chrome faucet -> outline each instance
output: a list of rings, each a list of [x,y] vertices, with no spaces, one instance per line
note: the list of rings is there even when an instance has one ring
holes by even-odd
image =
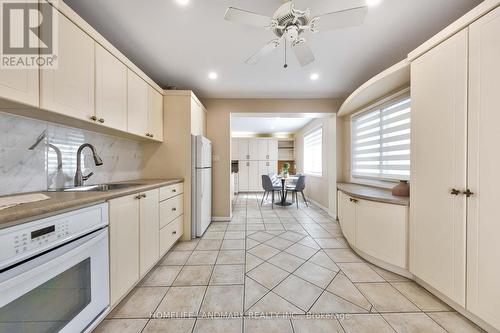
[[[77,167],[75,176],[74,181],[74,186],[76,187],[83,186],[84,181],[88,180],[94,173],[92,172],[89,174],[85,176],[82,174],[81,167],[81,156],[83,148],[87,148],[91,149],[93,155],[95,166],[99,166],[103,165],[103,160],[99,157],[95,148],[92,144],[86,143],[80,146],[77,151]]]

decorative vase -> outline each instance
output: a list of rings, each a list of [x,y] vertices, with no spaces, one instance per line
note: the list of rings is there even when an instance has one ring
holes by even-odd
[[[401,180],[398,185],[397,185],[392,189],[392,193],[394,196],[409,197],[410,195],[410,186],[407,180]]]

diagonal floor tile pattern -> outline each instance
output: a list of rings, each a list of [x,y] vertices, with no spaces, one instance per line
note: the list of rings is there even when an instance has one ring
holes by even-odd
[[[407,279],[367,263],[350,249],[342,235],[339,223],[328,216],[324,211],[313,205],[307,207],[301,202],[300,207],[273,207],[267,202],[260,206],[261,194],[239,194],[234,204],[233,219],[229,222],[213,222],[201,239],[178,243],[123,301],[114,309],[97,329],[98,333],[107,332],[130,333],[154,332],[267,333],[316,333],[329,332],[350,333],[373,332],[483,332],[479,328],[444,304],[424,289]]]

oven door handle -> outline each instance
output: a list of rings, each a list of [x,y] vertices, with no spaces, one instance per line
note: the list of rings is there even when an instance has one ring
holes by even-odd
[[[75,257],[93,246],[104,239],[108,237],[108,227],[95,231],[90,234],[46,253],[33,258],[25,262],[6,270],[0,274],[0,293],[2,294],[6,291],[17,286],[24,286],[16,291],[16,294],[21,295],[31,290],[34,284],[36,284],[38,279],[43,279],[47,281],[59,274],[57,268],[67,262],[70,258]],[[12,301],[17,297],[13,296],[0,299],[0,308]]]

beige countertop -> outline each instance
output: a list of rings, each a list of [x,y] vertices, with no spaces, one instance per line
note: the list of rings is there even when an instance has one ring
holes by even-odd
[[[135,180],[125,181],[125,183],[139,183],[142,185],[132,186],[125,189],[112,190],[104,192],[36,192],[48,195],[50,199],[37,202],[22,204],[9,208],[0,211],[0,229],[28,222],[37,219],[43,218],[90,205],[101,203],[114,198],[128,195],[182,182],[184,179],[155,179],[153,180]]]
[[[351,183],[337,183],[337,189],[351,196],[356,198],[385,203],[400,205],[409,206],[410,202],[409,197],[401,197],[392,195],[391,189],[386,189],[363,185]]]

